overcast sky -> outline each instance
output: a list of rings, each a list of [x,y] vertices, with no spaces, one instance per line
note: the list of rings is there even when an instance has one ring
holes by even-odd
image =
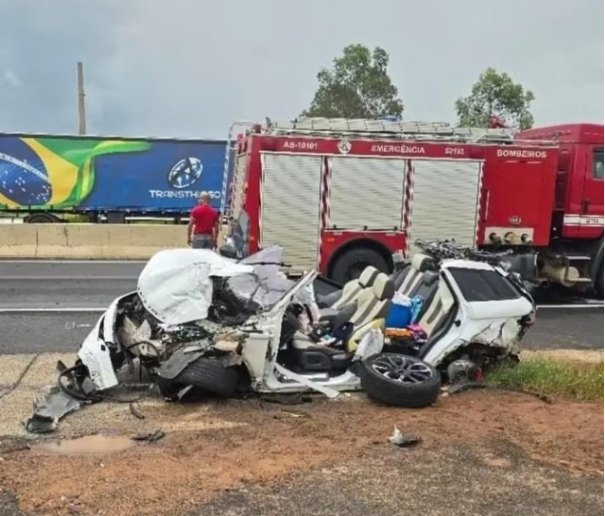
[[[533,109],[537,124],[580,121],[603,122],[604,106],[604,0],[232,0],[0,0],[0,131],[67,133],[77,132],[76,62],[80,60],[85,64],[89,132],[96,134],[223,138],[233,120],[291,119],[308,105],[314,94],[318,69],[331,63],[347,44],[358,43],[385,48],[391,55],[390,72],[405,103],[405,119],[455,122],[453,105],[457,97],[467,94],[478,75],[489,65],[507,73],[536,93]]]

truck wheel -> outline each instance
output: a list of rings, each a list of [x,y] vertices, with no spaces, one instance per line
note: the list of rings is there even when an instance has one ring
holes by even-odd
[[[61,220],[52,214],[46,213],[37,213],[39,214],[34,214],[27,216],[25,222],[34,224],[45,223],[57,223]]]
[[[357,279],[367,266],[373,266],[383,272],[388,273],[389,269],[388,261],[378,252],[372,249],[362,248],[354,248],[346,252],[337,259],[332,268],[330,276],[331,280],[342,285],[353,279]]]
[[[361,385],[363,389],[371,399],[392,406],[411,408],[422,408],[434,404],[439,395],[441,387],[441,380],[439,372],[431,365],[415,357],[393,353],[382,353],[370,357],[364,361],[360,373]]]
[[[225,367],[220,360],[207,358],[200,358],[186,367],[174,380],[174,383],[184,386],[190,385],[203,390],[225,398],[233,396],[235,394],[239,381],[239,374],[236,368],[232,366]]]

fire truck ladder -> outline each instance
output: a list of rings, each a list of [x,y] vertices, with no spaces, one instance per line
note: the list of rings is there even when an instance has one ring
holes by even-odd
[[[287,122],[277,122],[267,119],[262,126],[262,132],[267,135],[298,136],[334,137],[335,136],[366,139],[387,139],[412,140],[418,142],[443,142],[466,143],[495,144],[510,144],[553,145],[552,141],[545,142],[533,141],[524,142],[514,139],[515,130],[507,128],[487,128],[453,127],[448,123],[442,122],[424,122],[380,120],[309,117]]]

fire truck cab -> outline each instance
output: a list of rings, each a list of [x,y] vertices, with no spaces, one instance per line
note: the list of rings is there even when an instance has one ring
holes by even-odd
[[[561,159],[558,142],[550,134],[524,133],[517,135],[505,128],[491,129],[451,128],[449,124],[392,121],[305,118],[280,124],[267,119],[264,124],[248,124],[247,130],[237,138],[229,217],[238,254],[243,256],[276,243],[284,247],[284,260],[299,270],[316,269],[339,284],[357,276],[368,264],[388,272],[392,267],[392,253],[400,251],[409,256],[417,251],[412,243],[418,240],[455,239],[459,244],[480,247],[506,247],[516,249],[510,264],[529,281],[542,282],[551,277],[569,286],[583,275],[571,273],[566,249],[552,254],[553,214],[561,219],[562,238],[571,230],[569,213],[561,203]],[[601,185],[600,213],[601,264],[602,260],[603,190]],[[576,216],[586,207],[581,199]],[[595,198],[586,208],[596,207],[599,201]],[[602,127],[600,151],[602,181]],[[543,265],[551,275],[544,278]],[[590,159],[586,153],[581,156],[573,159]],[[582,218],[582,229],[588,225]],[[546,263],[541,256],[551,257]]]
[[[557,143],[559,148],[550,240],[549,249],[542,252],[545,265],[543,271],[551,280],[569,287],[577,287],[592,284],[603,299],[603,243],[604,211],[604,126],[596,124],[568,124],[532,129],[520,133],[516,136],[525,140],[551,140]]]

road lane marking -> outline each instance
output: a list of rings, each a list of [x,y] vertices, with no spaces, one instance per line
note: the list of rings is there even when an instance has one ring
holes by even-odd
[[[91,265],[106,264],[145,264],[149,262],[146,260],[62,260],[40,259],[41,260],[31,259],[18,260],[10,259],[4,259],[0,258],[0,266],[3,264],[87,264]]]
[[[93,327],[93,324],[89,323],[78,323],[75,321],[66,321],[65,326],[65,330],[70,330],[82,328],[89,328]]]
[[[37,276],[29,275],[25,276],[7,275],[0,275],[0,280],[5,281],[58,281],[56,282],[65,281],[122,281],[137,280],[139,276],[137,275],[115,276],[106,276],[100,275],[96,276],[92,275],[70,276],[63,276],[59,275],[49,276]]]
[[[25,307],[27,308],[0,308],[0,314],[11,314],[43,313],[104,313],[107,309],[107,307],[99,308],[101,307],[85,308],[70,307],[62,308],[64,307],[36,308]]]
[[[602,303],[595,303],[593,304],[590,303],[586,304],[572,304],[550,305],[537,305],[537,309],[603,309],[605,305]]]

